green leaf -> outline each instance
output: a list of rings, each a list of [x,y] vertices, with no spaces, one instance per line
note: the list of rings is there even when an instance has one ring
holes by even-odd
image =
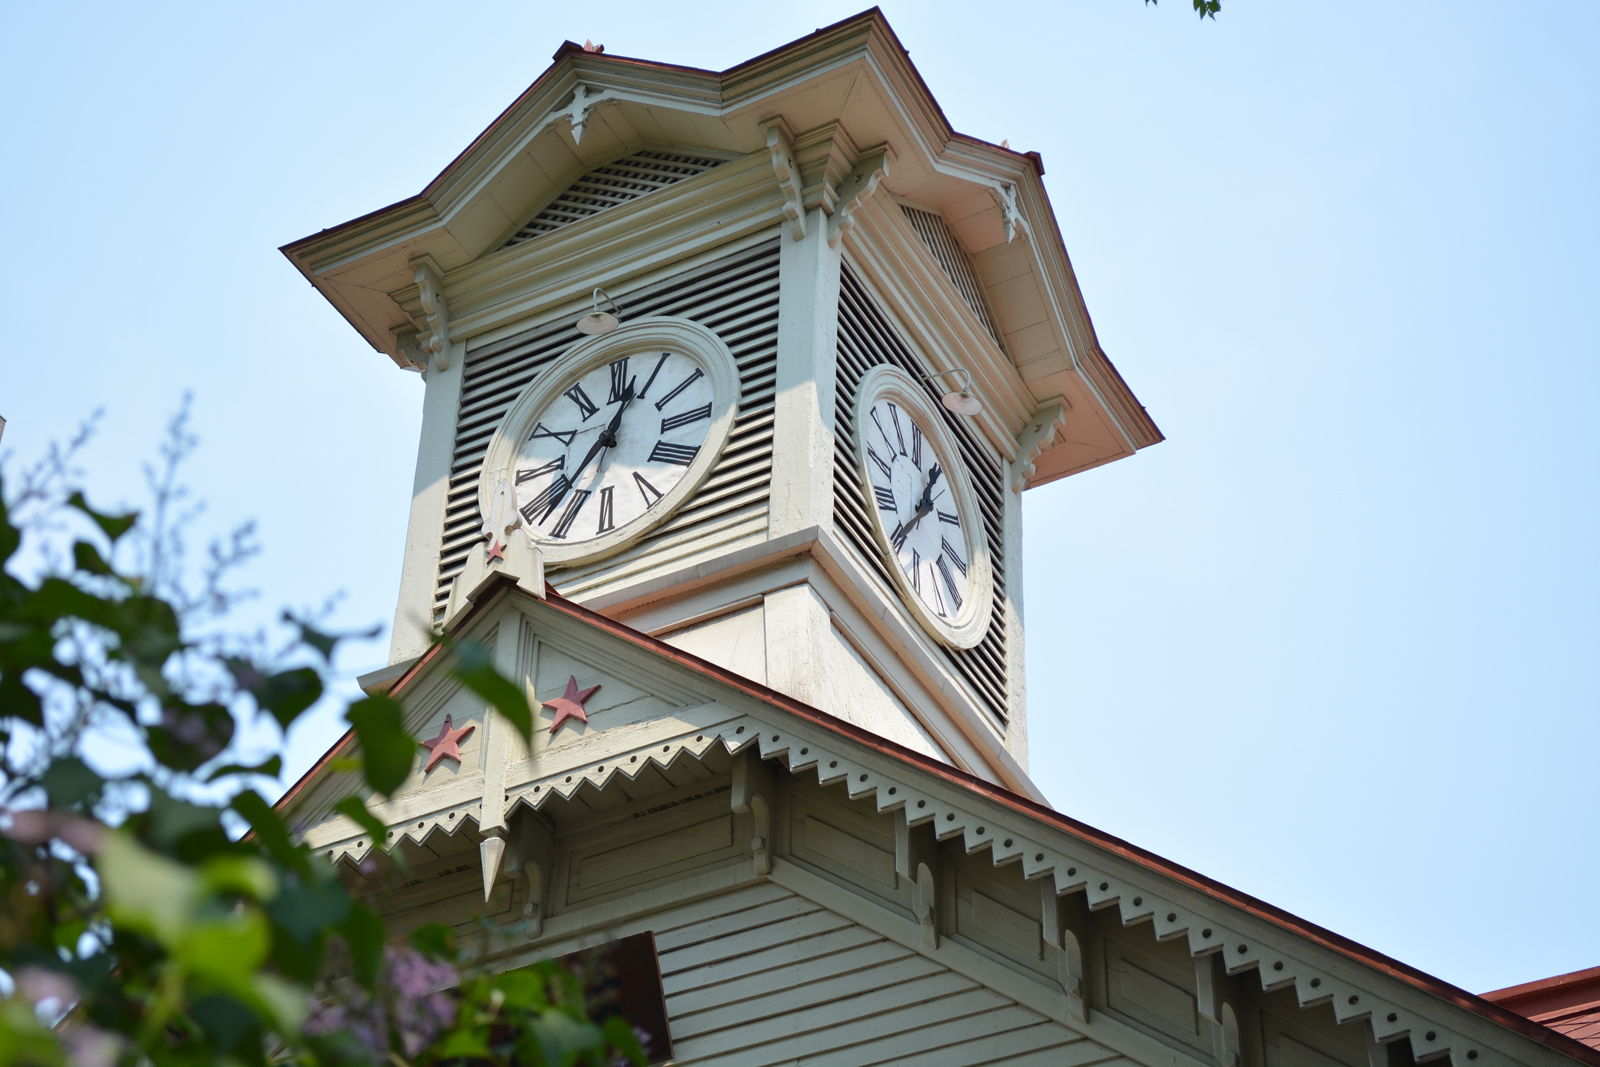
[[[592,1051],[598,1052],[602,1044],[602,1031],[587,1020],[580,1020],[558,1009],[550,1009],[540,1013],[532,1025],[533,1034],[546,1064],[552,1067],[567,1067],[583,1055]]]
[[[259,775],[277,779],[281,772],[283,758],[279,755],[274,755],[260,763],[251,765],[233,764],[226,764],[212,771],[205,780],[209,783],[230,775]]]
[[[374,988],[382,969],[386,932],[382,921],[373,910],[362,904],[353,904],[341,930],[349,950],[356,979],[368,988]]]
[[[320,878],[295,878],[285,880],[278,897],[268,907],[268,914],[283,930],[303,945],[312,945],[320,937],[347,920],[352,905],[348,893],[337,879],[330,875]]]
[[[232,799],[230,804],[251,826],[257,841],[280,866],[299,872],[302,877],[309,877],[311,870],[308,851],[294,843],[283,820],[258,793],[252,790],[243,790]]]
[[[351,796],[340,801],[334,807],[335,811],[347,815],[353,819],[372,836],[374,847],[381,847],[385,840],[386,828],[370,811],[359,797]]]
[[[309,667],[298,668],[267,675],[249,660],[229,657],[223,661],[241,690],[251,693],[260,708],[272,715],[285,730],[321,697],[324,690],[321,678],[315,670]]]
[[[620,1015],[613,1015],[605,1021],[603,1028],[605,1040],[608,1045],[624,1053],[637,1067],[644,1067],[648,1062],[646,1054],[630,1023]]]
[[[426,956],[434,959],[452,961],[456,959],[458,948],[456,931],[452,926],[438,923],[423,924],[412,932],[409,939],[413,947]]]
[[[73,756],[64,756],[55,759],[40,778],[52,808],[70,808],[82,803],[99,790],[104,783],[103,779],[80,759]]]
[[[486,700],[511,722],[525,741],[529,741],[533,726],[533,716],[523,691],[494,668],[489,654],[477,641],[447,642],[455,657],[452,674],[471,690]]]
[[[299,630],[301,642],[310,646],[320,653],[325,662],[330,662],[334,651],[340,639],[340,636],[325,634],[287,611],[282,614],[282,621],[291,624]]]
[[[369,696],[351,704],[345,715],[356,733],[361,750],[364,777],[368,785],[378,793],[389,796],[403,783],[412,770],[418,743],[404,730],[401,704],[388,696]]]
[[[450,1033],[436,1054],[438,1059],[446,1062],[456,1059],[487,1059],[489,1055],[488,1040],[489,1029],[482,1027],[458,1029]]]
[[[213,994],[194,1001],[189,1007],[189,1013],[215,1042],[219,1052],[241,1054],[255,1061],[260,1060],[261,1022],[250,1008],[235,998],[221,994]]]
[[[109,576],[115,573],[93,545],[83,541],[76,541],[73,546],[74,565],[80,571],[99,576]]]
[[[65,503],[81,512],[92,520],[113,543],[130,530],[139,517],[137,512],[115,515],[98,512],[89,505],[80,491],[72,494]]]

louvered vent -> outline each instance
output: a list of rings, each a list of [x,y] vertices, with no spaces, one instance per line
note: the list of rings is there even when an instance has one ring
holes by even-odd
[[[991,315],[979,281],[968,257],[956,241],[943,219],[938,215],[901,204],[904,214],[962,298],[997,344],[1001,343],[1000,335]]]
[[[644,149],[586,173],[520,228],[502,247],[510,247],[714,168],[724,161],[720,159]]]
[[[664,540],[709,539],[721,528],[757,517],[764,521],[770,478],[778,306],[778,245],[774,240],[627,295],[623,302],[627,320],[669,314],[689,318],[713,330],[730,347],[742,375],[739,413],[724,452],[696,494],[678,512],[622,557],[645,555]],[[469,550],[482,541],[477,503],[477,482],[487,444],[502,415],[541,370],[582,339],[567,316],[557,321],[468,353],[465,365],[435,605],[435,615],[443,615],[453,579],[464,565]]]
[[[842,272],[838,320],[834,482],[834,526],[892,597],[896,595],[884,553],[874,537],[856,456],[854,421],[858,383],[873,365],[892,364],[919,378],[931,371],[909,348],[847,263]],[[942,390],[928,384],[928,393],[959,445],[978,499],[992,562],[995,593],[989,627],[983,640],[971,650],[943,650],[951,664],[1002,726],[1007,722],[1007,687],[1003,526],[1004,491],[1001,468],[966,422],[937,405]]]

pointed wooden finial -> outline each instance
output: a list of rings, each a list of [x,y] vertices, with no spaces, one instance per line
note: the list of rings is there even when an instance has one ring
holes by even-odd
[[[506,842],[503,836],[493,834],[484,838],[480,845],[482,864],[485,903],[487,902],[499,875],[506,848]]]

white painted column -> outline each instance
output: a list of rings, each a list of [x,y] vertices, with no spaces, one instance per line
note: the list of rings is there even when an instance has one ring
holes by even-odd
[[[840,249],[827,246],[827,219],[818,209],[809,212],[805,237],[795,241],[786,231],[781,243],[778,342],[774,423],[774,452],[770,496],[769,537],[773,538],[831,522],[837,308],[842,257]]]
[[[447,369],[435,366],[428,371],[401,582],[392,631],[389,661],[391,665],[416,657],[430,647],[432,608],[443,536],[443,521],[448,495],[450,467],[465,357],[465,344],[451,344]]]

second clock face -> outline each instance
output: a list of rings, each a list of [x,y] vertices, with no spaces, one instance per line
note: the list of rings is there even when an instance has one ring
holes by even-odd
[[[971,558],[968,537],[951,486],[951,479],[963,477],[959,468],[953,469],[935,451],[929,436],[907,410],[888,399],[880,399],[868,409],[865,440],[873,503],[892,550],[895,562],[906,576],[916,597],[932,612],[943,619],[955,618],[972,592],[968,562]]]
[[[599,366],[565,384],[537,415],[532,431],[520,448],[514,466],[515,502],[527,528],[536,538],[571,543],[605,536],[646,515],[682,480],[705,444],[713,423],[714,389],[704,367],[690,355],[669,350],[633,354]]]

